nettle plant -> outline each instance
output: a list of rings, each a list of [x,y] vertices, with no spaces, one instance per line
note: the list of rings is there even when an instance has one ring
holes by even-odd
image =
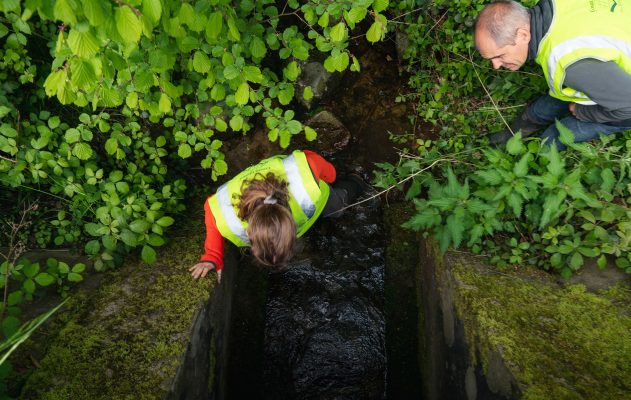
[[[324,66],[329,72],[361,69],[358,60],[348,49],[350,33],[364,21],[366,39],[374,44],[386,34],[388,0],[310,1],[300,2],[206,0],[186,2],[171,0],[100,1],[96,0],[13,0],[0,3],[0,37],[4,38],[0,55],[0,75],[4,83],[0,90],[0,183],[19,198],[31,196],[40,206],[42,218],[34,223],[34,238],[28,242],[39,246],[84,245],[85,252],[93,257],[97,269],[113,268],[132,248],[139,248],[146,263],[156,260],[155,248],[165,243],[164,233],[182,210],[186,186],[182,177],[196,165],[208,170],[213,181],[229,170],[220,148],[230,132],[245,133],[251,130],[254,117],[261,116],[269,129],[269,138],[287,147],[293,135],[304,133],[311,140],[317,133],[297,120],[290,104],[299,96],[314,96],[310,86],[298,93],[295,84],[301,73],[301,64],[315,53],[324,53]]]
[[[407,198],[414,201],[417,212],[404,226],[412,229],[430,232],[438,241],[443,253],[451,246],[456,248],[463,245],[475,253],[488,255],[492,263],[502,267],[527,263],[558,271],[565,278],[582,267],[586,257],[596,257],[599,266],[604,268],[609,254],[617,266],[631,274],[631,131],[616,139],[604,136],[596,143],[574,143],[573,133],[558,123],[562,141],[571,149],[560,155],[555,146],[548,146],[536,138],[523,141],[519,134],[510,139],[505,149],[478,148],[467,153],[440,155],[434,148],[416,157],[407,156],[397,165],[381,164],[383,171],[378,177],[379,186],[388,187],[401,178],[415,174],[406,192]],[[442,166],[431,173],[422,169],[435,162]]]

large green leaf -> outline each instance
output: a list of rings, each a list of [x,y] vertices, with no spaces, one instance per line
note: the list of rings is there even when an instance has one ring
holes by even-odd
[[[83,11],[90,24],[91,25],[97,27],[103,24],[105,20],[105,15],[102,6],[101,0],[82,0],[83,7]]]
[[[196,51],[193,58],[193,67],[195,71],[201,73],[205,73],[209,72],[211,68],[211,64],[210,60],[206,54],[202,51]]]
[[[72,0],[56,0],[54,8],[54,15],[55,19],[60,20],[67,24],[72,25],[76,24],[77,20],[76,18],[75,11],[72,6],[72,5],[76,3]]]
[[[71,29],[67,39],[68,45],[73,53],[74,54],[84,58],[88,58],[92,56],[98,52],[100,47],[98,41],[89,29],[87,32],[81,32],[76,29]]]
[[[260,38],[258,37],[254,37],[250,43],[250,51],[252,55],[252,58],[256,59],[260,59],[264,57],[266,55],[267,51],[264,41]]]
[[[80,89],[87,89],[95,84],[96,76],[93,66],[91,62],[86,60],[75,58],[70,61],[71,82]]]
[[[142,7],[143,15],[149,19],[154,25],[160,20],[162,12],[162,5],[160,0],[143,0]]]
[[[116,28],[122,39],[127,42],[138,42],[142,32],[142,25],[140,20],[131,8],[126,6],[120,6],[116,8],[115,13]]]
[[[89,145],[90,144],[84,143],[78,143],[78,144],[74,146],[73,151],[72,151],[75,156],[81,160],[88,160],[93,155],[93,151]]]
[[[150,264],[154,263],[156,260],[156,253],[154,249],[150,246],[145,245],[142,250],[141,255],[143,261]]]
[[[235,102],[240,105],[244,105],[248,103],[249,99],[249,85],[245,82],[240,85],[235,94]]]
[[[344,22],[340,22],[337,24],[332,28],[331,29],[329,33],[330,37],[333,42],[340,42],[344,40],[347,34],[347,30],[346,25]]]
[[[223,15],[219,12],[214,12],[209,15],[207,23],[205,32],[207,40],[211,43],[215,42],[219,36],[223,28]]]

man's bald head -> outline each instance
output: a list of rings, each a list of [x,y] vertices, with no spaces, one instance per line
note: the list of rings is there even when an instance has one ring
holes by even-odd
[[[484,30],[493,39],[498,47],[502,47],[510,44],[514,44],[514,41],[517,29],[526,27],[529,31],[530,21],[530,14],[529,10],[516,1],[502,0],[487,5],[480,13],[477,18],[475,26],[476,36],[479,30]]]
[[[475,44],[482,57],[491,61],[493,68],[497,69],[503,67],[514,71],[519,69],[526,61],[528,54],[528,47],[530,40],[530,11],[515,1],[506,1],[502,0],[488,5],[479,13],[475,27]]]

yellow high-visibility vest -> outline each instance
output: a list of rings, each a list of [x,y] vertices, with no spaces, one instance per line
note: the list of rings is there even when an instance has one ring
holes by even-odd
[[[301,236],[310,228],[321,213],[329,197],[330,189],[327,183],[322,180],[318,183],[314,177],[304,152],[295,150],[290,156],[274,156],[244,170],[217,190],[216,194],[208,198],[209,205],[214,217],[219,231],[223,237],[240,247],[250,246],[250,242],[246,233],[248,223],[238,217],[238,207],[243,182],[272,173],[279,179],[288,183],[289,199],[289,206],[297,228],[297,237]]]
[[[631,75],[631,4],[623,0],[552,0],[553,10],[553,20],[547,33],[540,43],[535,61],[541,65],[549,87],[551,96],[564,101],[586,104],[595,104],[584,93],[563,85],[567,68],[579,60],[591,58],[606,62],[614,62]]]

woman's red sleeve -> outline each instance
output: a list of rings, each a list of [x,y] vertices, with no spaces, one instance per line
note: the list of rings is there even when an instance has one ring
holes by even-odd
[[[205,221],[206,231],[206,236],[204,244],[204,254],[200,257],[200,261],[209,261],[215,264],[216,270],[220,271],[223,267],[224,249],[224,240],[217,228],[215,219],[209,206],[208,199],[204,204]]]
[[[321,179],[328,183],[333,183],[336,179],[336,171],[334,166],[317,153],[307,150],[303,150],[304,153],[314,176],[317,180]]]

